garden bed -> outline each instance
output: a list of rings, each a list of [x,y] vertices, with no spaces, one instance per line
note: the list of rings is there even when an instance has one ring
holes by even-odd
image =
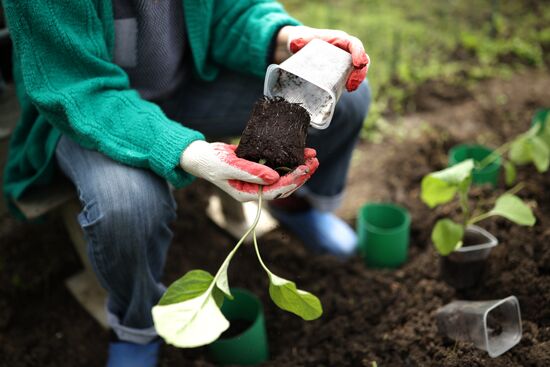
[[[439,279],[439,260],[428,238],[435,219],[453,213],[453,208],[431,210],[419,200],[420,179],[427,173],[445,167],[448,148],[467,139],[486,139],[493,146],[527,128],[535,108],[550,100],[550,90],[537,86],[550,83],[548,75],[532,73],[508,82],[489,82],[468,101],[419,117],[430,126],[417,136],[387,138],[383,145],[361,144],[350,181],[350,192],[355,199],[341,211],[352,223],[356,205],[371,199],[390,200],[408,208],[412,216],[411,245],[408,262],[398,270],[368,270],[359,257],[343,263],[329,256],[315,256],[308,253],[300,242],[280,229],[260,238],[264,260],[274,273],[295,280],[298,286],[319,296],[325,311],[319,320],[306,322],[277,308],[269,299],[267,280],[250,246],[242,247],[231,263],[229,278],[233,286],[244,287],[259,295],[264,304],[272,358],[265,366],[371,366],[373,361],[385,366],[550,366],[550,189],[550,174],[539,174],[531,167],[520,169],[519,178],[527,184],[519,195],[528,201],[536,200],[537,223],[533,228],[519,227],[499,219],[490,219],[482,225],[497,236],[501,243],[491,254],[489,265],[482,284],[466,291],[458,292]],[[60,222],[54,219],[45,223],[21,224],[2,216],[0,223],[0,366],[104,366],[109,336],[81,308],[64,287],[63,280],[78,271],[80,265]],[[500,357],[493,359],[466,343],[456,343],[438,335],[434,315],[437,308],[457,298],[480,300],[502,298],[516,295],[520,302],[524,328],[522,342]],[[204,213],[209,187],[198,183],[177,193],[179,218],[175,226],[176,235],[166,270],[166,284],[197,267],[214,272],[235,242],[210,222]],[[162,349],[161,366],[211,366],[205,348],[182,350],[166,346]],[[484,189],[475,189],[483,197],[497,194]],[[408,126],[406,121],[400,128],[420,130],[420,124]],[[502,104],[501,94],[508,95],[510,103]]]

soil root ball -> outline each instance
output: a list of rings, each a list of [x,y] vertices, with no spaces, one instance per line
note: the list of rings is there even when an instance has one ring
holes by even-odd
[[[310,119],[309,112],[298,103],[291,103],[280,97],[270,98],[264,97],[255,103],[251,116],[241,137],[240,143],[236,151],[238,157],[256,162],[265,160],[264,164],[274,169],[284,167],[292,169],[304,163],[304,151]]]

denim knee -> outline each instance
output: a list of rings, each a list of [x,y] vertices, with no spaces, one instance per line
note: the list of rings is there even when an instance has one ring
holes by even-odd
[[[356,91],[345,94],[344,107],[346,110],[347,118],[346,124],[351,129],[359,133],[362,128],[370,107],[371,99],[371,91],[368,83],[365,79],[360,85]]]
[[[122,273],[133,271],[136,278],[142,274],[146,277],[150,276],[147,271],[137,271],[149,268],[158,278],[164,261],[165,248],[157,248],[169,246],[171,235],[169,224],[176,216],[176,206],[167,184],[150,172],[129,170],[116,170],[94,178],[94,182],[87,182],[86,198],[81,198],[85,206],[78,218],[88,240],[90,258],[102,282],[110,283],[110,279],[124,277]]]

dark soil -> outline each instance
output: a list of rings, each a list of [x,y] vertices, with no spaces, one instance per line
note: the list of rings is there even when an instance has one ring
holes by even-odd
[[[487,262],[487,259],[480,259],[473,261],[465,261],[467,258],[459,255],[450,254],[449,256],[444,256],[440,257],[440,270],[441,278],[448,284],[457,289],[465,289],[476,285],[480,280],[485,270]],[[486,238],[476,233],[466,232],[463,241],[463,247],[474,246],[486,242]]]
[[[487,131],[491,132],[493,147],[527,127],[533,110],[550,100],[549,77],[524,75],[508,83],[490,84],[483,90],[483,102],[470,101],[456,109],[450,107],[435,113],[432,118],[451,130],[424,131],[418,140],[389,139],[379,146],[361,145],[358,150],[359,162],[353,166],[347,207],[373,199],[369,194],[357,194],[372,187],[378,198],[395,202],[408,208],[412,216],[409,261],[397,270],[368,269],[358,256],[344,263],[332,257],[310,254],[298,240],[279,229],[259,239],[264,260],[274,273],[295,281],[299,287],[317,295],[323,303],[324,313],[319,320],[308,322],[277,308],[269,299],[267,279],[250,246],[244,246],[231,262],[229,277],[232,286],[249,289],[260,297],[264,305],[271,358],[264,366],[313,366],[348,367],[370,366],[374,360],[381,366],[485,366],[500,367],[523,366],[550,367],[550,177],[550,173],[539,174],[531,167],[520,168],[519,179],[525,181],[527,187],[518,194],[533,205],[538,224],[531,228],[516,226],[500,218],[483,221],[480,225],[497,236],[501,244],[490,253],[487,269],[479,284],[469,289],[458,291],[440,279],[438,257],[430,243],[430,232],[437,218],[456,214],[458,208],[446,207],[431,211],[419,199],[420,181],[425,174],[446,165],[448,148],[467,139],[478,140]],[[58,219],[51,219],[44,223],[20,224],[7,217],[0,217],[0,366],[18,367],[43,366],[104,366],[109,337],[74,300],[64,287],[63,280],[78,271],[80,263]],[[435,316],[436,309],[455,299],[500,299],[511,295],[518,297],[522,311],[523,335],[521,342],[505,354],[495,359],[468,343],[450,341],[438,334]],[[204,212],[209,188],[200,181],[177,193],[179,219],[174,225],[175,237],[166,268],[165,283],[170,283],[191,269],[216,270],[235,242],[208,220]],[[160,366],[215,366],[208,358],[206,348],[183,350],[163,345]],[[492,89],[500,94],[510,92],[509,103],[504,105],[492,96]],[[495,192],[485,189],[474,190],[482,197],[488,198],[505,191],[501,187]],[[379,155],[360,154],[372,149],[381,149]]]
[[[265,159],[265,165],[275,169],[283,167],[291,169],[304,163],[304,151],[310,119],[309,113],[297,103],[290,103],[283,99],[278,97],[271,99],[264,97],[255,104],[250,118],[245,129],[242,134],[236,153],[238,157],[257,162]]]
[[[241,334],[251,327],[253,323],[248,320],[238,319],[233,319],[228,321],[230,321],[230,326],[225,332],[224,331],[220,337],[220,339],[227,339],[235,337]]]

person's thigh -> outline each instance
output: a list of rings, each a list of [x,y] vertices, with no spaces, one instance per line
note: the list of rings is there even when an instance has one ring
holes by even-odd
[[[171,99],[159,104],[168,117],[181,123],[185,126],[199,131],[209,138],[220,138],[236,136],[240,136],[249,118],[253,105],[263,94],[263,79],[227,70],[223,70],[215,81],[209,82],[193,79],[186,82]]]
[[[175,219],[176,204],[166,181],[149,170],[131,167],[117,162],[98,152],[82,148],[77,143],[62,135],[56,151],[56,157],[61,170],[76,186],[83,208],[78,218],[88,241],[91,260],[102,282],[112,282],[113,276],[110,271],[124,273],[123,269],[133,268],[135,277],[137,269],[147,278],[147,273],[152,273],[155,282],[160,280],[165,254],[172,236],[168,223]],[[120,279],[125,277],[116,273],[115,278]],[[103,284],[109,288],[115,284]],[[128,259],[140,260],[132,263]]]

